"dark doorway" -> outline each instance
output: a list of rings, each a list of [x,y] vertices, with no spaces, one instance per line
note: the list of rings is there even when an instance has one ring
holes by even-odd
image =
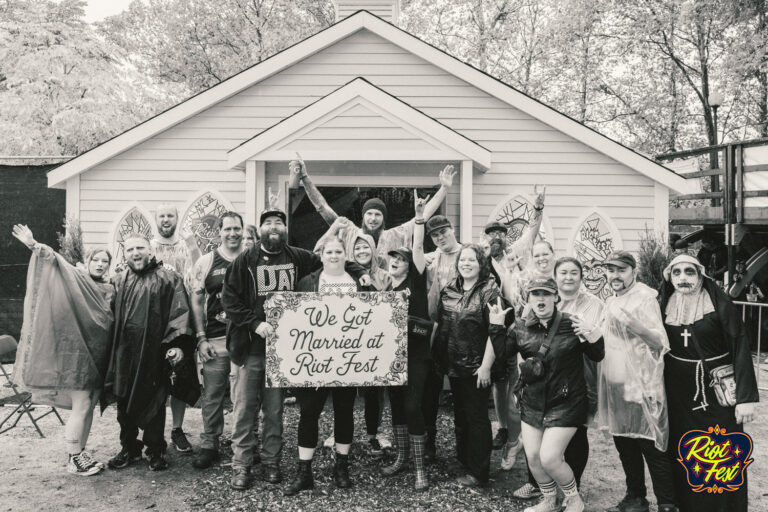
[[[339,215],[349,218],[355,225],[360,226],[362,218],[362,205],[370,198],[376,197],[382,200],[388,208],[385,227],[399,226],[414,217],[413,201],[413,188],[397,187],[336,187],[318,187],[320,191],[332,209]],[[317,212],[302,188],[291,190],[289,202],[289,239],[291,245],[312,250],[320,237],[328,230],[329,226]],[[434,196],[439,187],[417,187],[420,197]],[[430,238],[425,236],[425,253],[435,249]]]

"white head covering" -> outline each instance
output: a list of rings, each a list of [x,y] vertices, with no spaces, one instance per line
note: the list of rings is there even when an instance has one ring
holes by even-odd
[[[701,263],[695,258],[686,254],[680,254],[674,258],[664,270],[663,275],[666,281],[671,282],[671,273],[674,266],[683,263],[688,263],[698,268],[699,272],[699,279],[690,293],[685,294],[675,290],[670,298],[665,311],[666,316],[665,323],[673,326],[690,325],[702,319],[704,315],[714,312],[714,306],[708,292],[703,289],[704,278],[708,278]]]

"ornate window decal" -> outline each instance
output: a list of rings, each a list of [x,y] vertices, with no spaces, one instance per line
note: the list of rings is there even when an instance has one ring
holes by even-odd
[[[120,216],[118,221],[112,231],[111,242],[114,264],[118,268],[124,263],[125,259],[123,243],[129,234],[136,233],[141,233],[149,239],[154,238],[154,229],[152,221],[153,217],[146,208],[138,204],[134,204]]]
[[[500,202],[488,218],[488,222],[499,222],[507,227],[507,246],[509,246],[521,237],[523,233],[527,230],[534,212],[534,205],[533,200],[521,195],[512,194]],[[549,241],[554,247],[553,230],[545,213],[537,239]]]
[[[183,211],[179,226],[182,233],[194,236],[196,243],[202,254],[206,254],[216,248],[220,242],[216,225],[219,217],[225,212],[233,209],[232,204],[216,191],[206,191],[196,195]]]
[[[607,282],[602,264],[606,257],[612,252],[621,248],[622,244],[619,232],[609,217],[594,209],[576,223],[576,230],[571,238],[570,251],[582,263],[584,271],[583,284],[587,291],[596,295],[603,300],[612,294],[610,287],[606,286]]]

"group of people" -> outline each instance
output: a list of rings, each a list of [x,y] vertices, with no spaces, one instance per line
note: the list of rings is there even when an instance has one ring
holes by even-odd
[[[116,470],[141,460],[144,446],[151,471],[167,468],[164,437],[166,402],[171,395],[172,441],[179,451],[192,451],[182,428],[185,407],[200,397],[194,354],[202,364],[202,414],[204,429],[193,466],[204,469],[215,463],[224,426],[225,398],[230,390],[233,407],[231,488],[248,489],[254,464],[260,461],[265,482],[282,483],[284,389],[265,387],[265,346],[274,329],[263,308],[270,292],[348,293],[359,291],[408,291],[408,383],[388,388],[395,456],[381,471],[387,477],[412,467],[417,492],[430,488],[426,465],[436,457],[436,422],[440,395],[447,377],[453,398],[456,457],[464,471],[457,483],[473,488],[488,484],[493,449],[502,449],[502,469],[511,469],[519,452],[524,450],[529,478],[514,494],[520,498],[541,498],[527,512],[581,511],[585,508],[579,490],[589,454],[587,428],[596,425],[612,435],[626,478],[626,495],[614,509],[623,512],[647,511],[644,463],[648,466],[659,511],[747,510],[747,482],[737,491],[714,495],[692,492],[683,467],[673,459],[678,439],[689,430],[718,424],[733,432],[754,419],[758,397],[747,334],[733,305],[694,258],[680,254],[668,264],[661,294],[637,281],[637,261],[628,251],[613,252],[603,263],[613,295],[605,301],[581,288],[583,269],[577,258],[555,258],[551,244],[538,238],[545,196],[537,191],[529,230],[511,246],[501,223],[488,224],[481,244],[458,244],[450,219],[436,213],[454,180],[451,165],[439,174],[440,188],[431,199],[414,195],[415,217],[401,226],[386,227],[387,207],[376,197],[363,204],[361,227],[334,213],[312,181],[303,162],[290,162],[291,186],[301,186],[329,227],[312,252],[287,245],[287,214],[273,204],[261,213],[257,230],[244,225],[241,215],[226,211],[218,221],[221,246],[204,256],[195,255],[196,246],[176,233],[177,211],[168,205],[157,208],[158,240],[134,232],[123,240],[126,269],[108,279],[111,255],[105,248],[90,251],[82,265],[73,266],[50,248],[36,242],[27,226],[15,225],[13,235],[32,250],[23,327],[14,377],[41,401],[73,409],[66,426],[68,472],[90,476],[105,468],[85,450],[95,405],[117,403],[121,450],[107,465]],[[329,396],[333,405],[334,482],[340,489],[352,486],[349,455],[354,433],[355,387],[294,389],[299,406],[297,470],[283,491],[287,497],[313,487],[312,463],[319,438],[318,421]],[[736,397],[722,405],[707,382],[709,366],[733,364]],[[500,426],[494,439],[487,407],[492,393]],[[438,248],[429,254],[424,251],[425,234]],[[256,432],[262,417],[260,450]]]

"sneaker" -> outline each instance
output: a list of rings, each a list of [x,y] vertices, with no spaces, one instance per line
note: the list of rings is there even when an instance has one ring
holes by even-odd
[[[585,508],[585,505],[579,494],[569,497],[565,497],[562,505],[563,507],[563,512],[583,512]]]
[[[535,506],[525,508],[524,512],[560,512],[560,507],[557,502],[557,496],[542,496],[542,497],[538,504],[534,505]]]
[[[501,469],[507,471],[511,470],[514,466],[516,461],[516,457],[523,447],[522,443],[520,439],[519,439],[514,443],[507,442],[502,453],[501,465]]]
[[[164,470],[168,468],[168,463],[165,458],[164,453],[149,454],[149,469],[152,471],[159,471]]]
[[[184,453],[192,453],[192,447],[187,438],[185,434],[181,428],[174,428],[171,432],[171,440],[177,451]]]
[[[392,448],[392,444],[390,440],[384,435],[382,434],[377,434],[376,439],[379,443],[382,449],[383,450],[387,450]]]
[[[81,453],[77,455],[69,455],[69,459],[67,467],[68,473],[75,474],[79,476],[90,476],[98,473],[103,469],[95,461],[81,457]]]
[[[334,448],[335,446],[335,437],[332,435],[326,439],[322,445],[326,448]]]
[[[493,440],[493,444],[492,446],[493,450],[498,450],[503,448],[507,442],[508,438],[508,428],[499,428]]]
[[[520,499],[532,499],[541,496],[541,491],[530,483],[526,483],[521,487],[513,492],[513,496]]]
[[[80,457],[85,460],[90,462],[94,462],[97,465],[103,469],[107,466],[102,462],[94,460],[89,452],[85,450],[84,450],[80,453]]]
[[[123,448],[117,455],[108,461],[108,467],[112,469],[121,469],[129,465],[142,460],[141,452],[131,452],[127,449]]]

